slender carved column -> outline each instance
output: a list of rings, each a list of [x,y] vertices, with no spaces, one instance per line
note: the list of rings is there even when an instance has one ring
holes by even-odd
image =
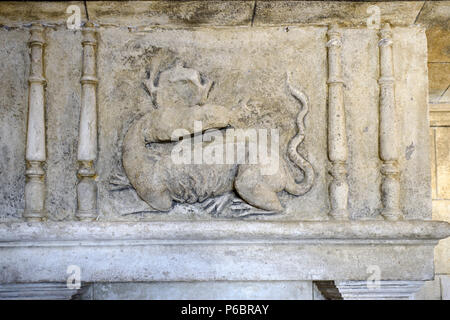
[[[400,209],[400,190],[398,162],[398,153],[397,122],[395,99],[393,70],[392,35],[390,24],[385,24],[379,33],[380,39],[379,43],[380,69],[379,88],[380,86],[380,99],[379,106],[380,110],[379,133],[379,139],[380,157],[383,162],[381,170],[383,177],[381,191],[383,207],[382,216],[388,220],[399,220],[404,217]]]
[[[347,220],[349,216],[347,208],[348,196],[348,186],[346,174],[347,148],[346,126],[343,93],[343,81],[341,77],[341,36],[337,29],[337,25],[332,25],[327,34],[328,38],[327,46],[328,48],[328,67],[329,71],[328,82],[328,157],[332,164],[330,172],[333,178],[329,186],[329,192],[331,208],[329,215],[336,219],[343,220]]]
[[[78,151],[79,171],[78,169],[79,182],[77,187],[78,207],[76,215],[79,220],[87,221],[94,220],[97,216],[97,188],[95,179],[96,173],[94,165],[97,155],[97,122],[96,89],[97,82],[96,73],[96,47],[97,43],[96,36],[96,32],[93,24],[88,22],[82,30],[83,36],[82,44],[83,48],[83,65],[81,82],[82,86],[81,112],[80,117],[79,132]]]
[[[31,62],[29,79],[28,118],[27,134],[26,153],[27,168],[26,173],[27,181],[25,187],[25,209],[23,215],[27,221],[41,221],[46,219],[45,198],[46,189],[45,182],[45,172],[43,167],[46,160],[45,127],[44,88],[46,81],[43,75],[43,47],[45,43],[43,35],[43,27],[37,24],[33,24],[30,31],[31,35],[29,41],[29,45],[31,49],[30,57]]]

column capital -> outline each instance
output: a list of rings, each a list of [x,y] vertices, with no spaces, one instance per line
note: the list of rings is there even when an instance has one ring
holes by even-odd
[[[44,29],[42,25],[41,24],[33,23],[30,28],[30,37],[28,42],[29,46],[37,45],[42,46],[45,44],[45,40],[43,34]]]

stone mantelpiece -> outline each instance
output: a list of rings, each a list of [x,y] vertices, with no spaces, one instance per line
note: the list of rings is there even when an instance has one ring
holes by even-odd
[[[0,21],[12,26],[0,30],[0,37],[6,49],[0,48],[6,71],[0,90],[2,101],[1,173],[0,234],[0,289],[9,297],[48,288],[63,296],[73,293],[63,289],[69,265],[80,267],[82,283],[105,282],[302,281],[333,281],[343,297],[410,297],[423,281],[433,279],[433,249],[439,240],[450,236],[450,224],[432,221],[428,122],[427,55],[425,29],[411,24],[408,12],[399,18],[383,8],[383,24],[378,30],[356,21],[366,9],[366,4],[344,4],[359,13],[347,21],[316,17],[317,11],[334,8],[317,3],[299,19],[281,21],[276,9],[304,11],[304,4],[284,3],[279,4],[239,2],[240,14],[231,2],[187,2],[178,10],[163,2],[139,2],[134,9],[127,4],[121,14],[111,16],[104,3],[89,3],[91,20],[79,30],[68,30],[63,21],[51,20],[62,4],[32,5],[38,15],[31,26],[17,18],[17,8],[6,3]],[[182,143],[170,139],[177,129],[185,130],[177,136],[189,141],[208,129],[274,129],[270,136],[281,156],[270,159],[280,165],[275,173],[265,175],[266,164],[221,163],[210,166],[173,163],[172,151]],[[379,270],[380,290],[368,293],[364,284],[374,270]],[[227,138],[216,144],[223,147],[236,142]]]
[[[382,280],[428,280],[434,278],[433,249],[438,240],[450,235],[450,227],[446,222],[416,221],[390,222],[379,221],[343,222],[291,222],[199,221],[187,222],[103,223],[99,222],[20,223],[4,224],[0,225],[1,282],[64,282],[67,278],[66,267],[74,264],[80,266],[82,280],[88,282],[168,281],[257,280],[367,280],[369,266],[379,266]]]

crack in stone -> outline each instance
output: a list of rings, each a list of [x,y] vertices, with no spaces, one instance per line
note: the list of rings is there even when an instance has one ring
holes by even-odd
[[[89,17],[88,11],[87,4],[86,0],[84,0],[84,4],[86,16],[88,21],[90,20]]]
[[[413,24],[416,24],[419,17],[424,8],[427,1],[424,1],[424,2],[415,19]]]
[[[252,28],[254,24],[254,21],[256,14],[257,1],[254,2],[254,3],[252,15],[251,22],[251,23]]]

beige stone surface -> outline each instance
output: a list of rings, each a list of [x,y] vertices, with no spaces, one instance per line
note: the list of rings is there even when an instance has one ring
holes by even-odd
[[[450,83],[449,69],[450,63],[450,2],[446,1],[426,1],[417,19],[416,23],[423,25],[427,28],[428,54],[428,58],[430,89],[430,102],[435,103],[440,103],[449,102],[450,98],[448,90]]]
[[[447,1],[427,1],[423,2],[423,6],[419,16],[418,15],[416,23],[430,26],[438,26],[448,29],[450,25],[448,18],[450,14],[450,3]]]
[[[450,39],[448,26],[442,24],[433,25],[427,28],[428,50],[429,64],[442,64],[450,62]],[[450,16],[450,13],[448,13],[447,17]],[[434,23],[431,19],[430,23]]]
[[[253,2],[249,1],[190,1],[182,2],[160,1],[133,1],[120,3],[107,1],[89,1],[87,4],[88,11],[91,19],[101,24],[123,25],[121,26],[131,25],[138,28],[141,27],[159,25],[175,25],[190,26],[213,25],[250,25],[252,17],[253,7]]]
[[[432,199],[435,199],[437,195],[436,173],[436,165],[435,134],[435,128],[430,128],[430,151],[431,171],[431,181],[432,195]],[[434,206],[433,209],[434,211]]]
[[[444,239],[446,240],[441,240],[435,249],[435,270],[436,274],[450,274],[450,240],[448,239]]]
[[[367,19],[371,14],[367,12],[368,6],[375,5],[380,8],[381,21],[384,23],[388,22],[397,25],[409,25],[413,24],[423,4],[423,1],[393,2],[356,2],[344,1],[334,2],[312,1],[257,1],[256,13],[254,21],[254,25],[297,24],[305,24],[309,23],[324,24],[335,22],[341,23],[345,25],[363,26],[367,26]]]
[[[450,83],[449,69],[450,63],[450,3],[447,1],[426,1],[418,16],[416,23],[423,25],[427,28],[428,54],[430,102],[435,103],[442,103],[449,102],[450,98],[448,90]]]
[[[435,103],[441,103],[446,102],[444,95],[450,85],[450,76],[449,78],[450,70],[450,63],[428,63],[429,81],[430,90],[429,91],[429,96],[430,102]]]
[[[84,21],[86,20],[83,1],[57,1],[35,2],[6,1],[1,3],[0,4],[0,24],[8,26],[18,27],[31,22],[39,22],[49,24],[61,24],[65,23],[70,14],[66,13],[67,6],[76,5],[80,8],[80,12]]]
[[[429,108],[430,106],[430,126],[433,127],[446,126],[450,126],[450,103],[435,104],[431,103],[430,102]]]
[[[437,197],[440,199],[450,199],[450,127],[440,127],[435,129],[436,131],[436,161],[437,183]]]
[[[106,25],[137,26],[142,27],[160,25],[195,26],[204,25],[247,25],[306,24],[310,23],[323,25],[328,23],[337,22],[344,25],[365,26],[369,14],[366,9],[372,5],[377,5],[380,9],[382,22],[388,22],[395,25],[408,26],[413,24],[423,5],[424,1],[392,2],[379,1],[369,2],[358,2],[344,1],[339,3],[331,1],[257,1],[255,9],[255,1],[185,1],[181,2],[161,1],[88,1],[87,6],[89,17],[98,23]],[[80,7],[83,21],[87,21],[83,1],[57,2],[50,2],[43,4],[30,2],[26,3],[8,1],[0,3],[0,22],[12,26],[34,21],[57,24],[63,24],[69,16],[65,11],[69,5],[74,4]]]
[[[88,1],[86,5],[90,20],[102,25],[119,25],[124,27],[131,26],[135,27],[142,26],[169,25],[188,26],[211,25],[250,25],[254,5],[252,1],[185,1],[181,2],[165,1]],[[77,5],[80,9],[82,20],[86,21],[86,10],[83,1],[51,1],[47,3],[17,2],[7,2],[0,3],[0,22],[9,25],[20,25],[31,21],[55,24],[64,24],[70,15],[66,10],[69,5]]]
[[[450,220],[450,200],[433,200],[433,220],[448,221]]]
[[[450,274],[450,239],[445,239],[440,241],[438,245],[435,249],[435,274]],[[433,220],[450,221],[450,200],[433,200]]]

